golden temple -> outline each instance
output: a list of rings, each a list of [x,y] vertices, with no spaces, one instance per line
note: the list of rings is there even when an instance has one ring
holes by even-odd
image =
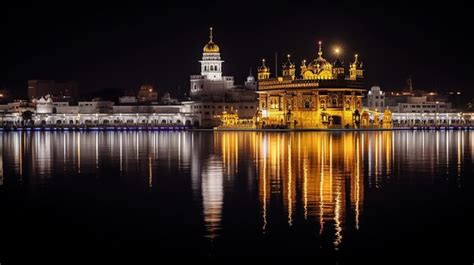
[[[318,42],[319,46],[316,58],[308,64],[303,60],[300,67],[300,77],[296,76],[295,66],[289,54],[288,59],[282,66],[282,76],[271,78],[270,68],[265,65],[265,60],[261,60],[263,65],[258,68],[258,83],[259,107],[256,117],[256,128],[263,128],[355,128],[359,128],[363,109],[362,98],[365,91],[363,84],[363,65],[356,54],[353,62],[349,66],[349,75],[345,76],[345,68],[342,60],[336,59],[332,64],[323,57],[322,42]]]

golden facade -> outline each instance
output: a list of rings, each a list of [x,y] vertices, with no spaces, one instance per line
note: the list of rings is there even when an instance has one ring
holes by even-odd
[[[265,65],[265,60],[258,70],[259,84],[259,111],[256,118],[258,128],[302,128],[358,128],[360,124],[360,119],[362,112],[362,98],[365,91],[362,84],[363,76],[362,62],[359,61],[357,54],[349,69],[349,76],[345,76],[344,64],[338,59],[331,63],[322,57],[321,41],[319,44],[318,57],[307,65],[304,59],[301,65],[300,77],[296,79],[295,64],[291,62],[290,58],[283,64],[282,75],[274,78],[270,78],[270,68]]]

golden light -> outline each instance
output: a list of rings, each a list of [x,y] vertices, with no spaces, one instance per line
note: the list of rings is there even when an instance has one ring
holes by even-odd
[[[339,47],[335,47],[334,50],[335,53],[338,57],[341,52],[341,49]]]

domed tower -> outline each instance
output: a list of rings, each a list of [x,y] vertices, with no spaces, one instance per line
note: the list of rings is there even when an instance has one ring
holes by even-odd
[[[295,64],[291,62],[290,58],[290,54],[287,55],[287,60],[282,66],[283,77],[291,77],[292,80],[296,79],[295,78]]]
[[[301,63],[300,69],[300,73],[301,77],[305,77],[303,75],[307,70],[306,59],[303,59]]]
[[[223,60],[221,60],[219,46],[213,42],[213,29],[211,26],[210,31],[209,42],[204,46],[203,51],[203,57],[201,61],[200,60],[201,66],[201,75],[206,76],[207,79],[212,80],[222,80],[222,66]]]
[[[262,59],[262,67],[261,65],[258,69],[258,80],[266,79],[270,78],[270,68],[265,65],[265,59]]]
[[[323,52],[322,51],[322,42],[320,41],[318,42],[319,48],[318,53],[318,57],[311,62],[307,67],[305,72],[302,73],[303,78],[306,79],[333,79],[332,66],[327,60],[322,57]]]
[[[250,89],[251,90],[256,90],[257,88],[257,83],[253,75],[252,74],[252,69],[250,69],[249,75],[246,80],[244,84],[246,88]]]
[[[358,54],[355,54],[355,58],[353,63],[351,63],[350,68],[350,79],[352,80],[356,80],[361,79],[364,77],[363,74],[363,63],[358,60]]]

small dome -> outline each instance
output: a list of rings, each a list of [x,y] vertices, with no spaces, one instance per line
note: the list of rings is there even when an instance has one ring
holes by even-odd
[[[319,67],[321,69],[328,69],[332,68],[332,66],[328,61],[321,57],[319,57],[311,62],[308,66],[310,68],[315,68]]]
[[[203,51],[205,53],[219,53],[220,49],[219,49],[218,45],[213,42],[213,37],[212,33],[213,29],[212,26],[210,29],[209,42],[204,46]]]
[[[262,65],[257,68],[258,72],[266,72],[270,70],[269,67],[268,68],[265,64],[265,59],[262,59]]]
[[[205,53],[219,53],[220,50],[217,44],[215,44],[212,40],[204,46],[203,51]]]
[[[291,62],[289,53],[287,56],[287,61],[282,65],[283,69],[291,69],[295,67],[295,64]]]

